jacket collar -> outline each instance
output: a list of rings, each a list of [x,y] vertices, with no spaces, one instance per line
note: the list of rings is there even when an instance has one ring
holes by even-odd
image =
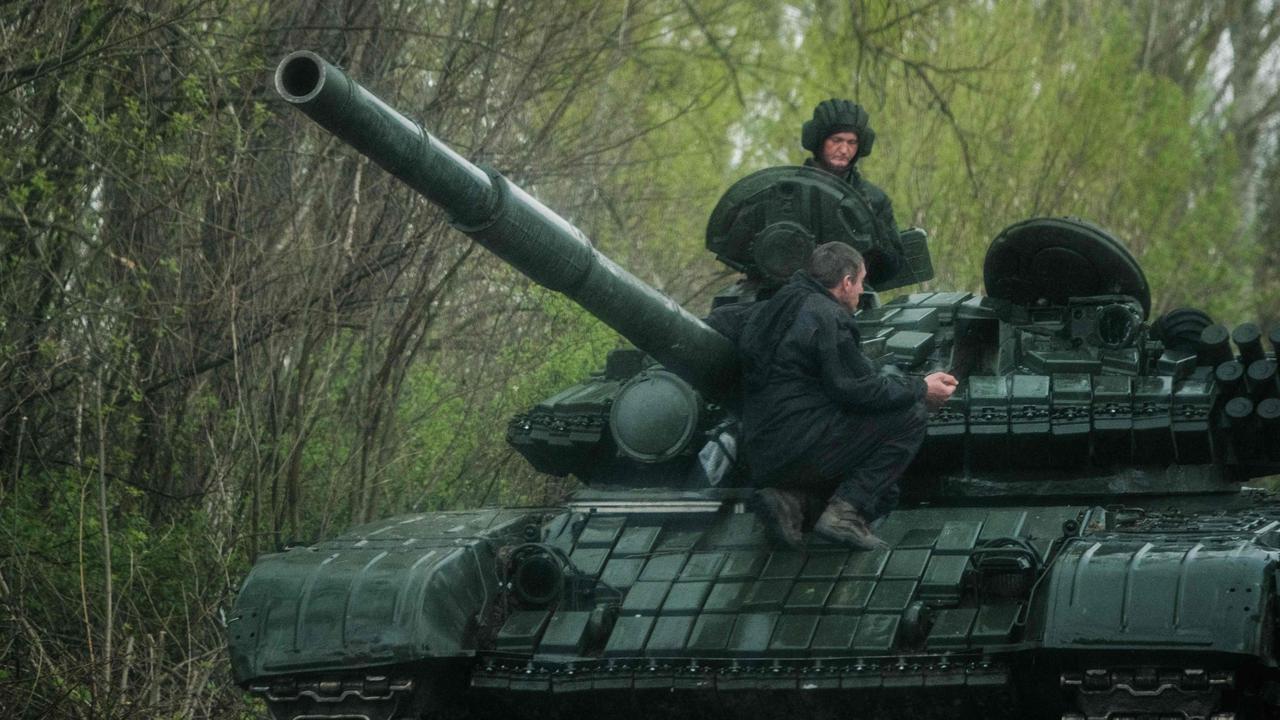
[[[793,292],[813,293],[818,294],[839,305],[839,302],[831,292],[804,270],[798,270],[793,273],[785,288],[793,288]]]

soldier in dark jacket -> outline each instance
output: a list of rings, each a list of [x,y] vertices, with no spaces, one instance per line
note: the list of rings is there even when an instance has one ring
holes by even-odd
[[[897,505],[898,480],[923,441],[928,407],[939,407],[952,393],[957,381],[943,372],[921,378],[881,372],[861,353],[859,331],[853,317],[867,272],[860,254],[847,244],[831,241],[814,249],[806,270],[799,271],[772,298],[741,313],[722,308],[711,315],[707,322],[735,342],[743,365],[743,448],[758,490],[753,505],[777,540],[793,548],[802,545],[805,508],[812,497],[826,504],[813,530],[828,539],[869,550],[882,544],[869,525]]]
[[[868,252],[867,258],[870,274],[868,281],[872,287],[897,273],[902,254],[902,247],[891,201],[883,190],[862,178],[856,166],[858,161],[871,153],[876,135],[869,123],[869,114],[859,105],[847,100],[828,99],[814,107],[813,117],[802,126],[801,145],[813,155],[803,164],[824,170],[843,180],[854,189],[856,223],[867,237],[855,239],[854,245]]]

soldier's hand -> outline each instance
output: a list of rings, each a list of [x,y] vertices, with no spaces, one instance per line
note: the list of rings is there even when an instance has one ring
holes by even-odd
[[[925,402],[930,411],[934,411],[940,408],[951,396],[958,385],[956,378],[946,372],[936,372],[925,377],[926,391]]]

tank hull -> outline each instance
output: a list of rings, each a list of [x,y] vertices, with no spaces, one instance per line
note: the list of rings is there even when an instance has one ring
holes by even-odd
[[[352,531],[336,540],[266,558],[255,566],[236,604],[231,646],[238,681],[267,699],[277,718],[340,716],[362,707],[390,718],[450,711],[480,716],[547,717],[612,707],[614,714],[729,717],[840,716],[854,702],[869,717],[1107,717],[1113,713],[1188,713],[1184,717],[1255,716],[1277,679],[1272,618],[1278,551],[1271,546],[1280,512],[1276,496],[1246,489],[1229,495],[1185,497],[1150,503],[1141,514],[1083,504],[910,508],[893,513],[879,531],[892,547],[883,552],[849,552],[810,536],[802,552],[771,549],[759,522],[733,497],[652,499],[629,507],[590,501],[564,507],[403,516]],[[513,552],[535,537],[570,561],[561,596],[545,603],[522,602],[514,589]],[[592,608],[613,603],[620,609],[612,616],[593,617]],[[1030,559],[1022,584],[1009,558]]]

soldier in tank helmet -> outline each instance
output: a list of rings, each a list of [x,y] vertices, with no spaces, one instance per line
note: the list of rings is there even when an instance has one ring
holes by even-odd
[[[866,235],[859,247],[872,248],[866,252],[870,275],[869,283],[874,287],[880,279],[891,277],[897,272],[902,259],[902,247],[890,199],[882,189],[862,178],[856,166],[859,160],[870,155],[877,135],[870,125],[869,115],[863,107],[851,101],[833,98],[820,102],[814,109],[812,118],[802,125],[801,145],[813,155],[804,161],[805,166],[818,168],[837,176],[853,187],[862,232]]]

